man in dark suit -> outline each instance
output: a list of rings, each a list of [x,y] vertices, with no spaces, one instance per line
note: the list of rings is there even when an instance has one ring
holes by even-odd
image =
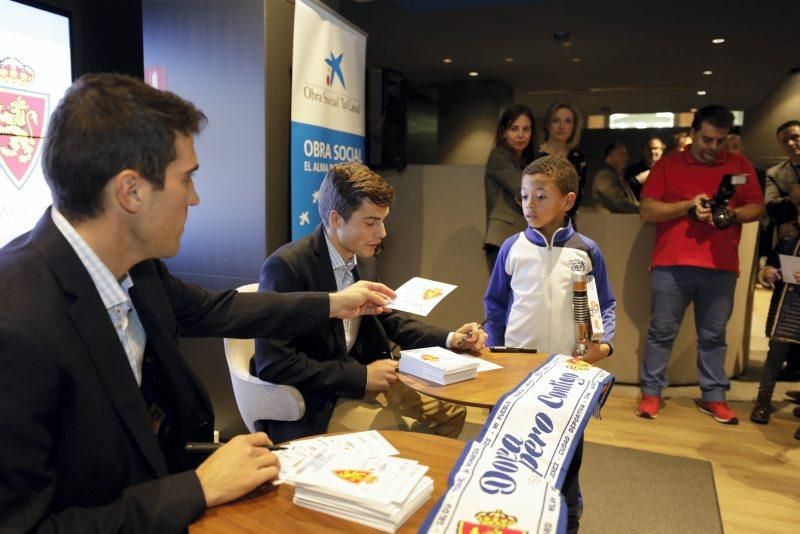
[[[767,213],[776,227],[783,223],[796,221],[797,213],[794,203],[790,197],[792,187],[800,182],[800,120],[791,120],[780,125],[776,132],[777,141],[787,156],[787,159],[769,168],[766,172],[765,200]]]
[[[177,254],[189,206],[199,203],[191,177],[198,167],[192,139],[206,121],[201,111],[172,93],[158,91],[129,76],[85,75],[70,88],[52,115],[44,145],[43,168],[54,202],[35,227],[0,250],[0,482],[0,531],[5,532],[174,532],[183,530],[208,507],[228,502],[277,477],[277,458],[263,447],[270,442],[264,433],[236,437],[200,464],[183,451],[186,441],[210,441],[215,422],[207,393],[178,352],[178,335],[249,337],[260,335],[314,333],[327,327],[329,317],[349,318],[363,311],[379,312],[389,290],[375,283],[337,294],[278,295],[211,292],[173,278],[159,258]]]
[[[627,167],[624,173],[624,178],[634,195],[636,200],[639,201],[641,194],[642,188],[649,175],[651,169],[664,153],[665,145],[658,136],[649,136],[644,142],[641,147],[642,160],[639,161]]]
[[[265,422],[268,433],[273,439],[280,441],[326,432],[337,405],[344,411],[342,404],[347,399],[377,398],[377,402],[399,414],[410,417],[437,434],[455,437],[460,433],[465,417],[465,408],[421,396],[396,380],[397,361],[390,358],[390,341],[407,348],[438,346],[480,350],[487,335],[474,323],[465,324],[455,332],[449,332],[393,312],[381,316],[331,321],[326,335],[299,336],[292,338],[273,336],[256,340],[255,372],[263,381],[296,386],[305,398],[306,412],[303,420],[291,422]],[[320,186],[318,205],[323,224],[319,225],[311,235],[283,246],[269,257],[262,268],[259,288],[263,291],[334,291],[358,280],[378,280],[378,274],[374,255],[386,233],[384,222],[394,197],[394,190],[384,179],[360,163],[333,165]]]

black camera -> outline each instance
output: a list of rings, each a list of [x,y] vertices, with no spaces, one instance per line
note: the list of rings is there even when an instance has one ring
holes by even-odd
[[[714,226],[719,229],[723,229],[727,228],[733,224],[735,219],[733,215],[728,209],[728,204],[735,192],[735,187],[746,183],[748,174],[724,174],[717,191],[711,199],[705,199],[701,200],[702,206],[712,210],[711,221]],[[689,212],[689,216],[697,221],[696,210],[693,205]]]

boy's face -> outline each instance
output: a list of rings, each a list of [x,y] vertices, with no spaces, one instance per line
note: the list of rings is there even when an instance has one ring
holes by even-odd
[[[575,199],[575,193],[563,194],[555,183],[550,177],[539,174],[531,175],[525,174],[522,178],[521,190],[523,213],[529,225],[533,228],[542,231],[549,236],[563,224],[565,214],[573,206]]]
[[[346,221],[334,211],[330,215],[330,227],[333,231],[334,243],[345,260],[354,255],[362,257],[370,257],[374,255],[383,238],[387,235],[384,224],[385,219],[389,213],[389,207],[380,207],[365,198],[357,210],[353,212],[350,218]]]

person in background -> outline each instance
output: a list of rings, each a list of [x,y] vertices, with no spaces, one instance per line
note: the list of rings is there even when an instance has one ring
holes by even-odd
[[[583,126],[583,119],[577,108],[567,102],[554,102],[549,107],[544,118],[544,142],[539,147],[540,154],[536,157],[543,155],[554,155],[567,159],[575,168],[579,178],[579,182],[576,200],[569,214],[573,224],[583,196],[586,183],[588,169],[585,155],[576,148],[579,143]]]
[[[487,161],[484,181],[487,219],[484,245],[490,270],[492,269],[500,246],[506,238],[524,229],[525,223],[519,200],[519,184],[522,170],[535,158],[534,125],[535,127],[533,112],[526,106],[517,104],[511,106],[504,111],[498,123],[494,146]]]
[[[601,169],[594,177],[592,188],[593,195],[596,205],[600,206],[602,211],[613,213],[638,213],[639,203],[624,177],[623,172],[628,161],[628,154],[627,147],[619,142],[612,142],[604,149],[605,160]]]
[[[663,142],[658,136],[649,136],[642,145],[641,150],[642,160],[630,165],[625,171],[625,179],[632,191],[638,201],[641,195],[641,190],[654,164],[663,156],[665,147]]]
[[[781,124],[776,131],[777,141],[786,155],[787,159],[769,168],[766,174],[765,199],[767,214],[776,228],[785,223],[795,221],[798,212],[790,196],[792,186],[800,183],[800,121],[793,120]]]
[[[772,251],[773,246],[772,241],[772,236],[774,232],[774,228],[770,221],[769,216],[765,213],[759,222],[758,249],[758,258],[766,258]],[[738,133],[731,133],[726,140],[724,144],[724,149],[733,154],[737,154],[746,157],[743,140]],[[765,191],[766,181],[766,171],[762,168],[754,165],[754,167],[762,193]]]
[[[571,289],[573,272],[594,275],[605,334],[599,342],[589,342],[589,351],[582,359],[593,364],[613,353],[616,301],[609,282],[604,258],[596,243],[575,231],[567,214],[575,201],[579,178],[574,168],[563,157],[547,156],[536,160],[523,171],[521,186],[523,207],[529,228],[507,239],[502,246],[484,297],[489,344],[533,348],[545,353],[573,354],[576,342]],[[568,511],[567,532],[577,532],[582,509],[582,502],[578,477],[582,456],[583,440],[581,436],[562,487]]]
[[[788,159],[769,168],[766,172],[766,182],[765,193],[766,211],[769,218],[770,226],[767,230],[770,240],[770,245],[776,238],[780,240],[783,235],[797,219],[798,213],[797,205],[800,205],[800,146],[800,120],[790,120],[778,126],[776,133],[777,140]],[[800,379],[800,347],[791,347],[786,360],[786,366],[778,374],[778,380],[794,381]]]
[[[767,207],[767,213],[777,226],[785,222],[793,222],[797,216],[797,209],[789,197],[790,189],[792,185],[800,183],[800,120],[790,120],[780,125],[776,132],[777,141],[786,155],[787,159],[767,169],[767,175],[765,191],[765,200]]]
[[[731,153],[747,157],[745,151],[745,146],[742,137],[737,133],[731,133],[726,140],[724,145],[724,149]],[[759,184],[763,192],[765,192],[766,184],[766,171],[762,168],[753,165],[756,172]]]
[[[642,397],[636,413],[642,418],[656,419],[661,406],[661,392],[668,384],[666,372],[673,344],[688,305],[694,303],[697,340],[697,365],[702,399],[697,408],[721,423],[738,425],[738,418],[724,399],[730,383],[724,368],[726,352],[726,327],[732,311],[736,281],[739,272],[738,251],[742,223],[758,220],[764,212],[763,197],[751,164],[746,158],[724,151],[723,146],[733,124],[733,114],[722,106],[706,106],[695,113],[691,128],[692,143],[686,151],[669,154],[656,163],[642,191],[640,214],[643,221],[656,223],[656,237],[650,265],[652,272],[652,312],[640,374]],[[719,228],[712,224],[712,208],[705,203],[716,193],[724,174],[747,174],[746,183],[737,186],[726,208],[732,221],[730,226]]]
[[[686,150],[689,145],[693,142],[691,135],[687,132],[679,132],[673,135],[673,145],[669,153],[678,152],[682,152]]]
[[[763,369],[757,397],[750,415],[750,420],[759,424],[768,424],[773,408],[771,404],[774,388],[783,365],[792,353],[796,353],[796,344],[773,338],[772,333],[777,312],[784,295],[784,279],[789,278],[800,284],[800,272],[786,273],[781,273],[779,255],[800,256],[800,225],[797,219],[791,223],[785,223],[791,227],[785,230],[784,235],[778,242],[772,254],[768,257],[766,265],[759,270],[759,280],[763,286],[773,288],[766,326],[766,335],[771,338],[769,342],[769,348]],[[800,427],[794,434],[795,438],[800,440]],[[793,394],[790,398],[797,398]]]

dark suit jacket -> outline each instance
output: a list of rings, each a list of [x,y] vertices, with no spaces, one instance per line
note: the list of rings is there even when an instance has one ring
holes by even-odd
[[[633,192],[637,200],[640,200],[643,184],[639,182],[636,178],[637,175],[652,168],[643,160],[641,160],[627,167],[624,174],[625,179]]]
[[[393,311],[383,315],[362,317],[356,342],[348,355],[346,348],[343,320],[330,319],[327,332],[323,336],[273,337],[256,340],[255,373],[261,380],[296,386],[302,394],[306,403],[306,412],[303,420],[292,422],[269,421],[265,427],[272,441],[278,442],[326,432],[338,396],[363,398],[366,388],[367,374],[366,365],[376,360],[389,357],[390,340],[405,348],[413,348],[445,345],[448,332],[409,318]],[[322,227],[320,224],[312,234],[280,248],[267,259],[262,269],[259,288],[263,291],[337,291],[336,282]],[[358,258],[354,279],[377,281],[378,277],[375,258]]]
[[[791,222],[797,219],[797,210],[789,199],[789,190],[791,186],[798,183],[799,179],[798,173],[795,169],[791,160],[788,159],[770,168],[766,171],[766,183],[764,196],[767,214],[774,224],[779,225],[786,222]]]
[[[515,199],[520,194],[522,171],[514,153],[510,150],[501,145],[493,148],[487,161],[484,181],[487,219],[487,223],[484,243],[498,247],[509,237],[524,230],[527,226],[521,207],[517,203]]]
[[[617,171],[605,162],[593,180],[592,190],[595,204],[599,209],[597,210],[612,213],[638,213],[639,209],[639,203],[630,189],[625,182],[625,178],[619,175]]]
[[[216,293],[174,279],[161,261],[143,261],[130,271],[134,284],[129,292],[147,335],[146,357],[154,360],[172,424],[160,444],[152,429],[144,401],[118,337],[91,278],[67,241],[53,224],[48,210],[34,229],[0,250],[0,429],[0,531],[129,532],[172,532],[184,529],[205,510],[204,496],[193,468],[196,461],[187,458],[182,451],[187,440],[210,440],[215,422],[207,394],[177,349],[178,335],[252,337],[273,332],[308,333],[328,324],[328,296],[320,293],[312,296]]]

